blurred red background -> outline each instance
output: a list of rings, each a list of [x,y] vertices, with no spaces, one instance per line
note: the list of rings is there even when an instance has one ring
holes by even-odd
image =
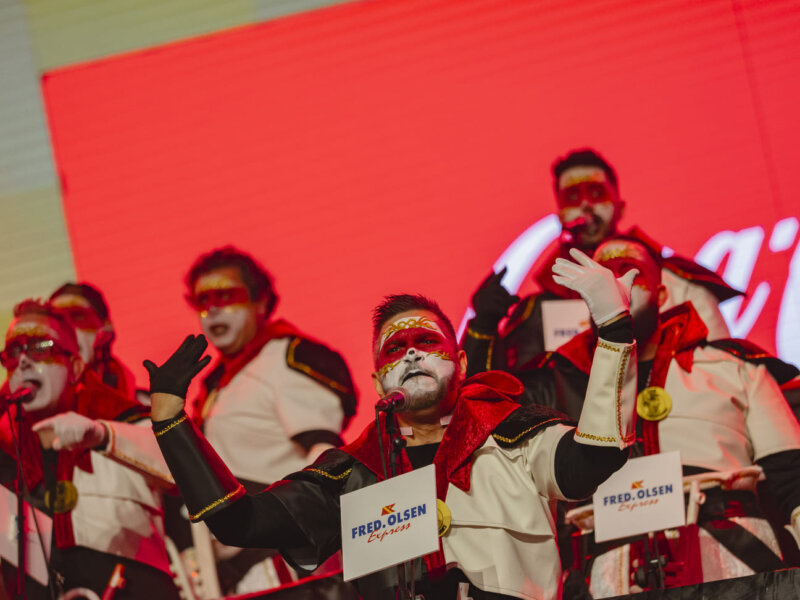
[[[752,245],[736,242],[740,259],[722,258],[719,271],[753,291],[764,281],[769,289],[748,335],[759,344],[776,351],[776,329],[793,253],[798,199],[795,177],[800,129],[795,99],[800,96],[800,11],[796,2],[736,1],[637,3],[613,0],[577,3],[495,0],[410,2],[387,0],[351,3],[47,73],[43,87],[78,277],[104,289],[118,330],[117,350],[144,385],[143,357],[162,361],[187,333],[199,330],[196,318],[183,301],[182,278],[196,254],[229,242],[256,255],[274,275],[281,298],[277,313],[346,354],[361,393],[361,412],[346,436],[351,439],[371,413],[370,310],[385,294],[411,290],[433,296],[458,325],[474,288],[509,244],[528,227],[554,210],[548,169],[554,158],[575,147],[594,146],[616,166],[628,208],[623,224],[636,224],[683,255],[694,256],[714,233],[751,228]],[[785,340],[779,350],[789,360],[800,360],[800,348],[791,333],[800,310],[800,259],[796,260],[794,289],[784,303]],[[775,223],[783,221],[783,238],[769,245]]]

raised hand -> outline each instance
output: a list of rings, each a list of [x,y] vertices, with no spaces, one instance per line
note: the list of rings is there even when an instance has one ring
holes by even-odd
[[[582,296],[588,307],[595,324],[602,326],[605,322],[622,313],[629,310],[632,284],[634,279],[638,273],[638,269],[631,269],[618,279],[611,270],[601,265],[576,248],[571,248],[570,253],[575,262],[562,258],[557,258],[552,268],[554,282],[573,290]]]
[[[107,440],[107,430],[102,424],[89,418],[72,411],[44,419],[33,425],[32,430],[38,433],[42,444],[46,448],[51,448],[58,450],[92,449],[104,444]]]
[[[497,273],[492,272],[480,285],[472,298],[472,302],[476,315],[476,319],[481,329],[495,331],[501,319],[505,317],[510,307],[519,301],[519,297],[511,294],[501,285],[501,281],[507,270],[506,266]]]
[[[160,367],[148,359],[142,362],[150,377],[151,415],[154,421],[172,418],[182,410],[190,382],[211,360],[210,356],[202,357],[208,345],[204,335],[191,335],[186,338],[178,349]]]

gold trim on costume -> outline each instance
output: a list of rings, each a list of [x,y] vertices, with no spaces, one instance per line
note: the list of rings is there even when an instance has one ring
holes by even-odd
[[[467,329],[467,335],[475,339],[482,340],[493,340],[495,336],[491,334],[484,334],[476,331],[469,327]]]
[[[190,514],[189,517],[191,521],[196,521],[204,514],[210,510],[229,500],[229,499],[245,490],[241,484],[234,491],[230,492],[223,497],[213,502],[201,510],[194,514]]]
[[[663,387],[657,386],[648,386],[637,395],[636,410],[638,415],[642,418],[648,421],[660,421],[667,417],[671,411],[672,407],[672,401],[670,396]]]
[[[340,475],[336,476],[319,469],[309,467],[304,470],[310,471],[326,477],[333,480],[337,481],[343,479],[349,475],[352,471],[352,467],[348,469]]]
[[[342,385],[338,382],[322,374],[305,364],[296,361],[294,355],[295,349],[303,339],[295,336],[290,343],[287,352],[287,363],[290,367],[298,369],[315,379],[335,390],[344,394],[349,394],[353,391]]]
[[[452,518],[451,512],[445,502],[437,498],[437,520],[438,536],[442,537],[449,531]]]
[[[560,422],[562,419],[553,418],[555,419],[550,419],[537,424],[523,431],[513,438],[510,438],[494,433],[491,435],[497,440],[506,443],[514,443],[522,437],[531,431],[552,422]]]
[[[173,428],[177,426],[183,422],[188,418],[187,415],[183,415],[180,419],[172,423],[159,431],[155,432],[156,438],[161,436]]]

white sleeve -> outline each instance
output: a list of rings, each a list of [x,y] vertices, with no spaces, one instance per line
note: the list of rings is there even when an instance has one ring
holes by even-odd
[[[283,428],[289,438],[306,431],[323,430],[340,433],[344,416],[339,396],[335,393],[310,377],[294,370],[283,364],[270,383],[274,394],[276,412]]]
[[[739,369],[740,375],[748,401],[745,424],[753,449],[753,460],[756,461],[762,458],[782,451],[800,448],[800,426],[784,397],[777,383],[769,373],[764,365],[756,365],[742,360]]]

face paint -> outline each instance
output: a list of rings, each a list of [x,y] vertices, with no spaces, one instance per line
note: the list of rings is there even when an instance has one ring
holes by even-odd
[[[255,304],[250,301],[249,295],[237,267],[222,267],[203,274],[197,279],[190,302],[198,310],[202,329],[210,342],[224,354],[229,355],[236,353],[255,336],[261,316]]]
[[[445,397],[454,378],[456,367],[455,358],[459,348],[445,336],[435,319],[435,315],[422,314],[418,312],[411,315],[405,313],[384,326],[380,338],[380,343],[375,361],[377,377],[385,391],[402,386],[408,390],[411,396],[410,410],[418,410],[433,406]]]
[[[618,192],[600,167],[578,166],[568,169],[559,177],[557,200],[559,210],[559,218],[563,224],[570,223],[581,217],[587,222],[577,233],[579,243],[584,246],[595,245],[612,232],[618,215],[617,208],[620,202]]]
[[[78,342],[80,355],[85,364],[90,364],[94,358],[94,346],[99,330],[103,327],[104,323],[88,301],[81,296],[73,294],[63,294],[54,298],[51,303],[70,323],[74,327]]]
[[[13,393],[24,386],[32,390],[34,396],[25,406],[28,411],[33,412],[55,407],[69,384],[72,358],[77,352],[77,346],[66,350],[63,345],[75,345],[73,340],[66,341],[49,317],[34,315],[24,315],[13,322],[6,338],[6,347],[1,355],[3,364],[9,371],[9,387]]]

